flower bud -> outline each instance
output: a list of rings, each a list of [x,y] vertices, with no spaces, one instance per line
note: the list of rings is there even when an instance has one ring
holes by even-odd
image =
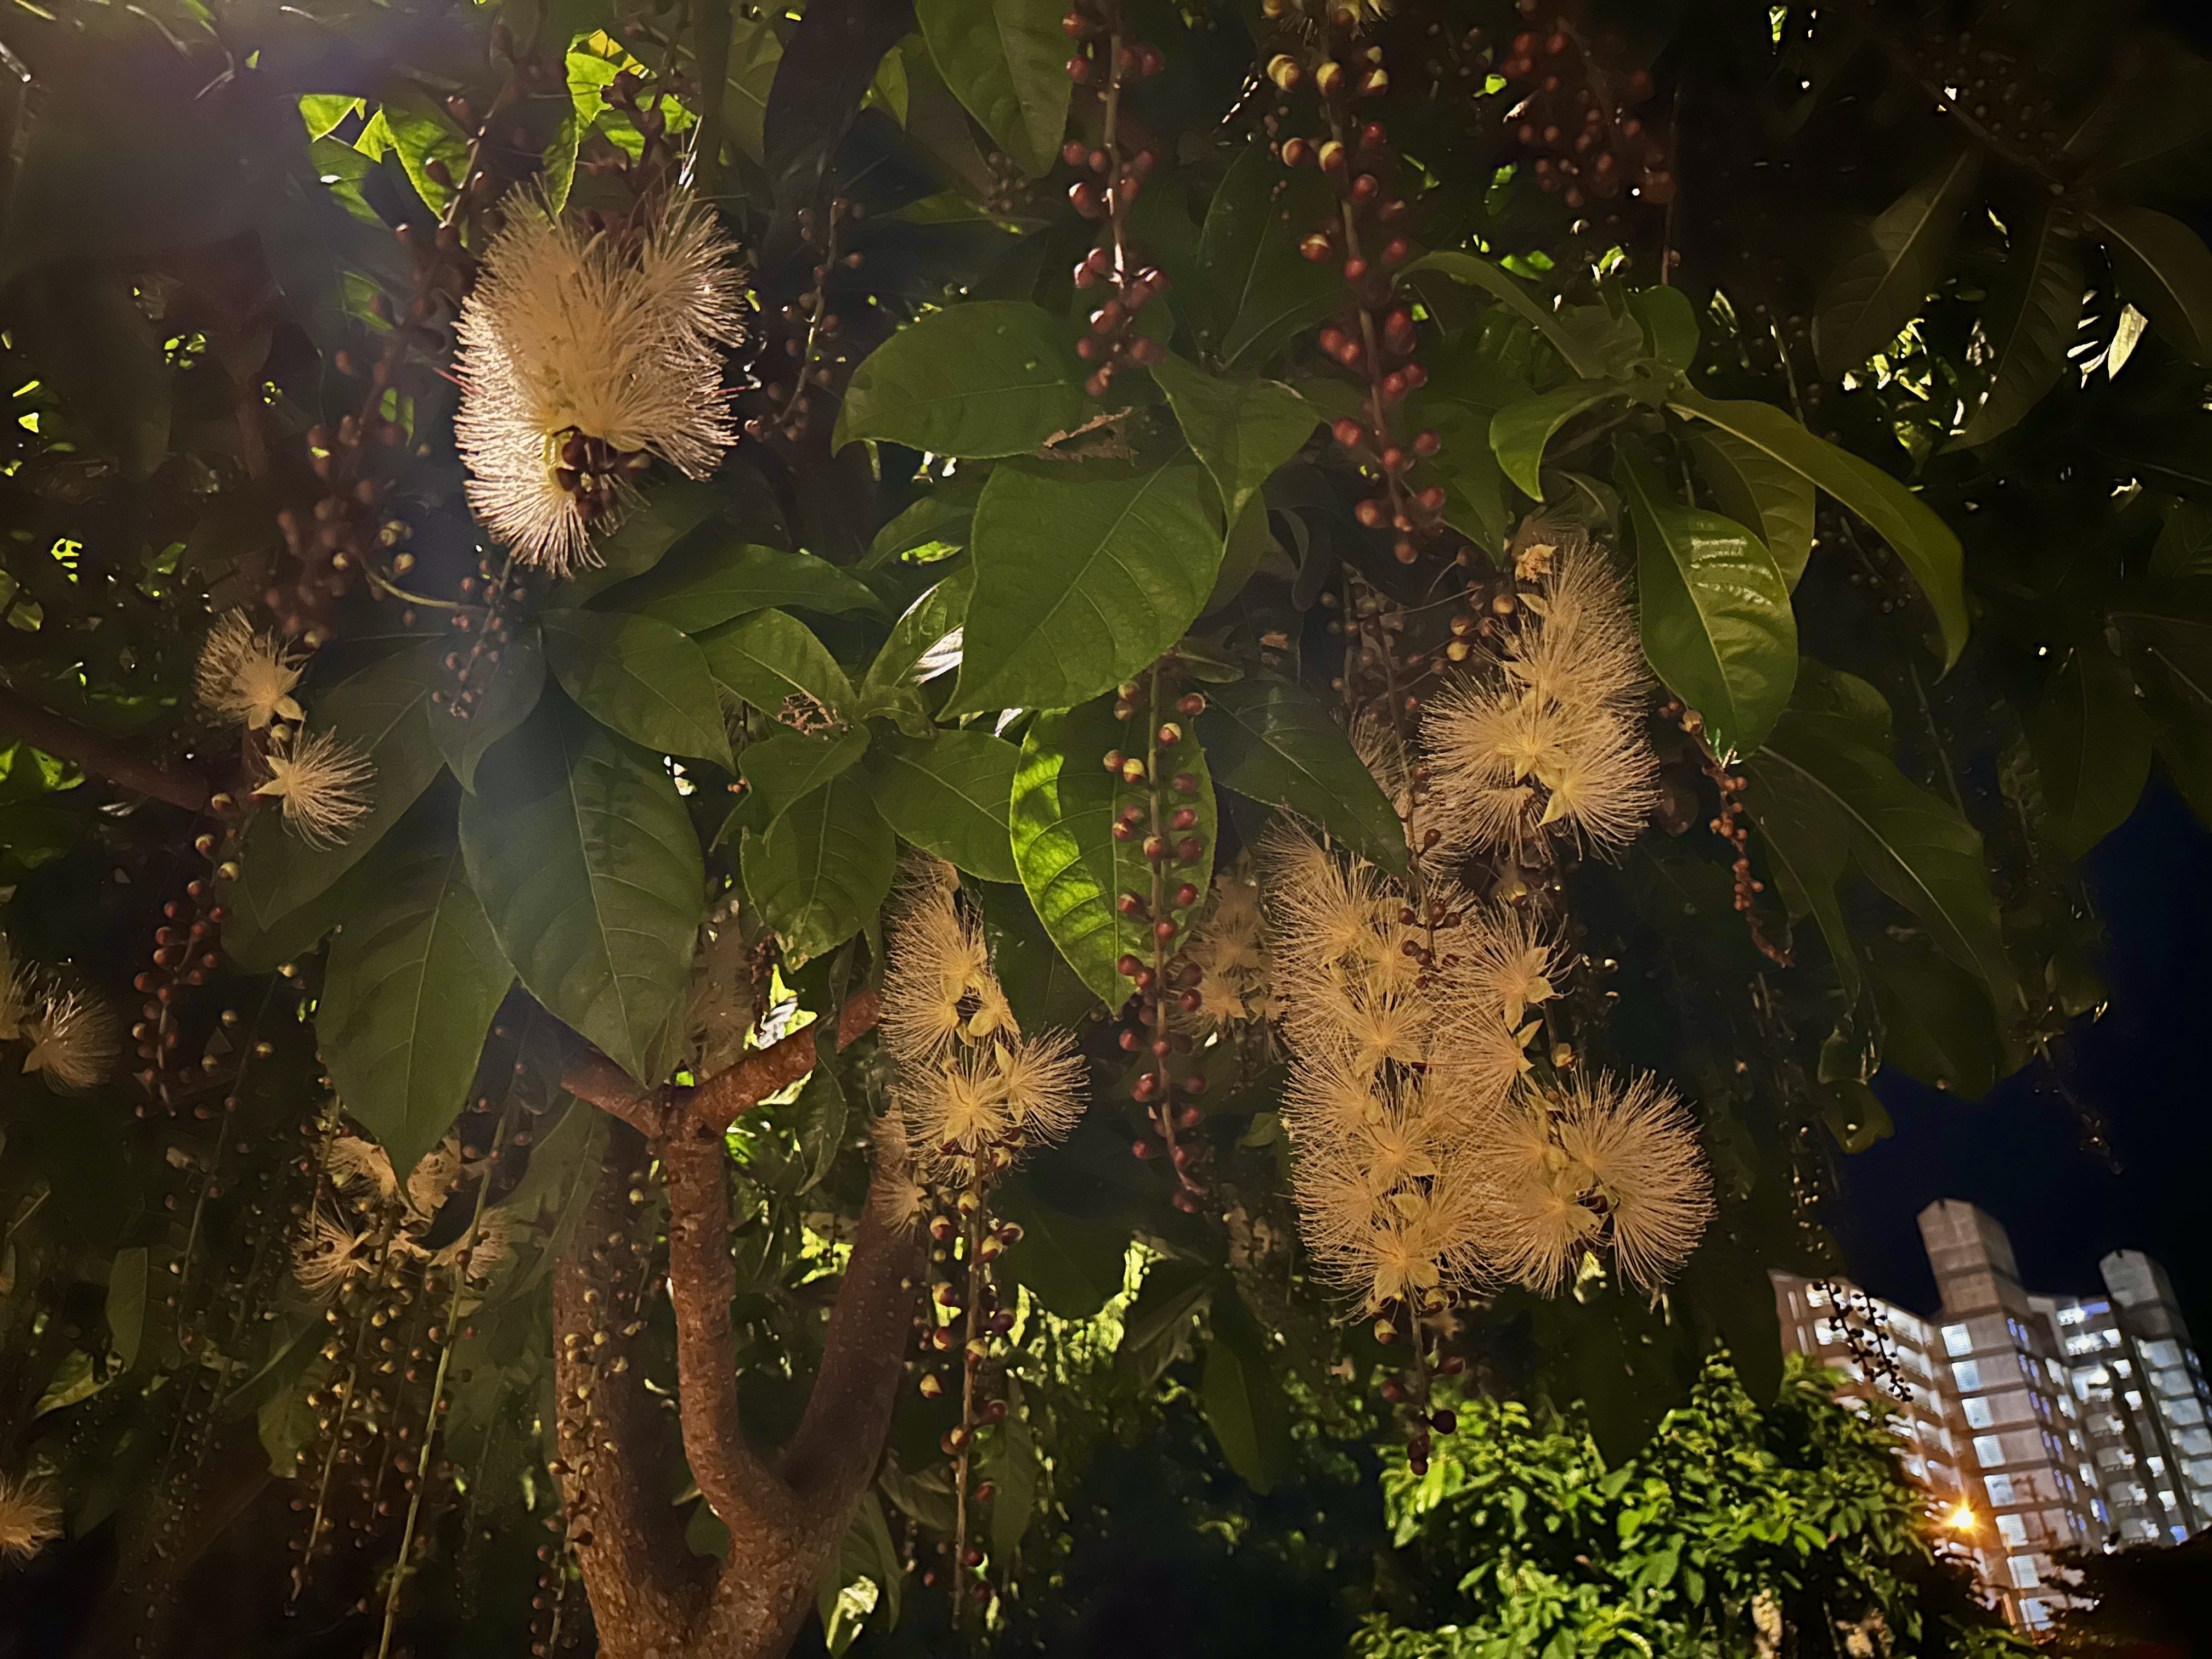
[[[1284,141],[1281,146],[1280,157],[1285,166],[1293,167],[1301,166],[1312,158],[1315,148],[1304,138],[1295,136]]]
[[[1303,78],[1304,72],[1299,64],[1287,54],[1278,53],[1268,61],[1265,71],[1268,78],[1280,89],[1287,91],[1297,86]]]
[[[1346,146],[1337,140],[1332,139],[1322,143],[1318,153],[1318,163],[1324,173],[1332,173],[1342,170],[1346,164]]]

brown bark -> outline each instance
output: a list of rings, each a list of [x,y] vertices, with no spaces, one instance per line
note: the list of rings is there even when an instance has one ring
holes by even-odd
[[[667,1496],[669,1463],[663,1423],[634,1367],[616,1372],[617,1342],[593,1339],[632,1320],[621,1277],[629,1267],[629,1176],[641,1150],[633,1134],[618,1129],[585,1225],[556,1277],[560,1432],[578,1555],[606,1659],[769,1659],[787,1647],[808,1615],[820,1570],[841,1542],[853,1504],[872,1474],[888,1429],[918,1289],[923,1243],[915,1229],[885,1224],[874,1190],[830,1317],[823,1362],[797,1433],[779,1455],[754,1447],[741,1422],[729,1312],[734,1291],[723,1133],[738,1114],[805,1075],[816,1061],[815,1032],[797,1031],[696,1087],[646,1094],[605,1058],[592,1054],[568,1069],[568,1087],[648,1137],[663,1165],[670,1206],[668,1286],[678,1322],[678,1407],[684,1449],[700,1492],[730,1531],[731,1547],[719,1563],[690,1555]],[[874,1024],[878,1012],[873,993],[861,992],[839,1014],[841,1047]],[[878,1169],[877,1182],[894,1182],[901,1172]]]
[[[172,769],[146,757],[130,744],[50,711],[13,691],[0,687],[0,729],[27,741],[38,749],[125,787],[195,812],[204,810],[210,793],[206,780],[187,770]]]

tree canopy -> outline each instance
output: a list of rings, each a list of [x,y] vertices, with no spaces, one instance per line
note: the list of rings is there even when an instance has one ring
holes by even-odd
[[[210,1596],[257,1652],[774,1654],[789,1646],[1045,1641],[1055,1597],[1114,1558],[1088,1510],[1115,1489],[1204,1490],[1218,1536],[1319,1548],[1293,1502],[1320,1459],[1383,1502],[1405,1557],[1340,1600],[1373,1656],[1519,1652],[1538,1620],[1559,1654],[1810,1640],[1848,1620],[1984,1653],[1872,1430],[1783,1378],[1767,1268],[1842,1270],[1822,1218],[1838,1162],[1887,1133],[1881,1067],[1970,1097],[2062,1049],[2105,995],[2078,860],[2127,817],[2154,769],[2212,821],[2212,254],[2202,240],[2212,66],[2151,12],[2021,0],[1981,5],[1079,0],[508,0],[484,5],[54,1],[0,22],[0,1547],[99,1577],[94,1651],[191,1652]],[[1393,1599],[1394,1571],[1457,1589]]]

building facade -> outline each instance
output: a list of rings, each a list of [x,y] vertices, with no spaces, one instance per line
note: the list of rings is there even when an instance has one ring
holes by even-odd
[[[2022,1285],[2008,1236],[1993,1218],[1965,1202],[1939,1200],[1918,1217],[1942,1304],[1929,1320],[1840,1282],[1773,1274],[1784,1349],[1809,1355],[1852,1378],[1845,1394],[1886,1398],[1898,1415],[1904,1463],[1975,1565],[1983,1583],[2021,1627],[2039,1631],[2067,1603],[2059,1554],[2182,1540],[2212,1522],[2212,1395],[2164,1270],[2136,1251],[2112,1252],[2100,1265],[2108,1295],[2082,1299],[2032,1294]]]

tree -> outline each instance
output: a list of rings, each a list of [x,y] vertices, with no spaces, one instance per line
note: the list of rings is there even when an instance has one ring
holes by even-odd
[[[1454,1376],[1579,1400],[1618,1465],[1729,1343],[1757,1401],[1778,1379],[1767,1264],[1820,1265],[1824,1170],[1885,1131],[1868,1079],[1883,1064],[1971,1094],[2052,1049],[2102,995],[2074,859],[2124,817],[2154,764],[2207,813],[2203,448],[2212,260],[2192,228],[2205,62],[2152,23],[2029,7],[1966,23],[1904,8],[1434,6],[812,0],[802,9],[356,6],[23,10],[9,22],[0,318],[16,415],[5,465],[6,1039],[3,1451],[25,1541],[111,1528],[125,1565],[94,1643],[179,1642],[192,1595],[289,1543],[289,1580],[252,1607],[356,1610],[380,1655],[495,1601],[454,1638],[635,1655],[777,1653],[817,1607],[832,1645],[915,1604],[973,1632],[1018,1613],[1032,1527],[1097,1424],[1039,1379],[1109,1338],[1146,1388],[1198,1333],[1198,1402],[1226,1466],[1261,1492],[1289,1467],[1290,1398],[1371,1394],[1413,1474],[1431,1464]],[[103,1078],[116,1005],[137,1059]]]

